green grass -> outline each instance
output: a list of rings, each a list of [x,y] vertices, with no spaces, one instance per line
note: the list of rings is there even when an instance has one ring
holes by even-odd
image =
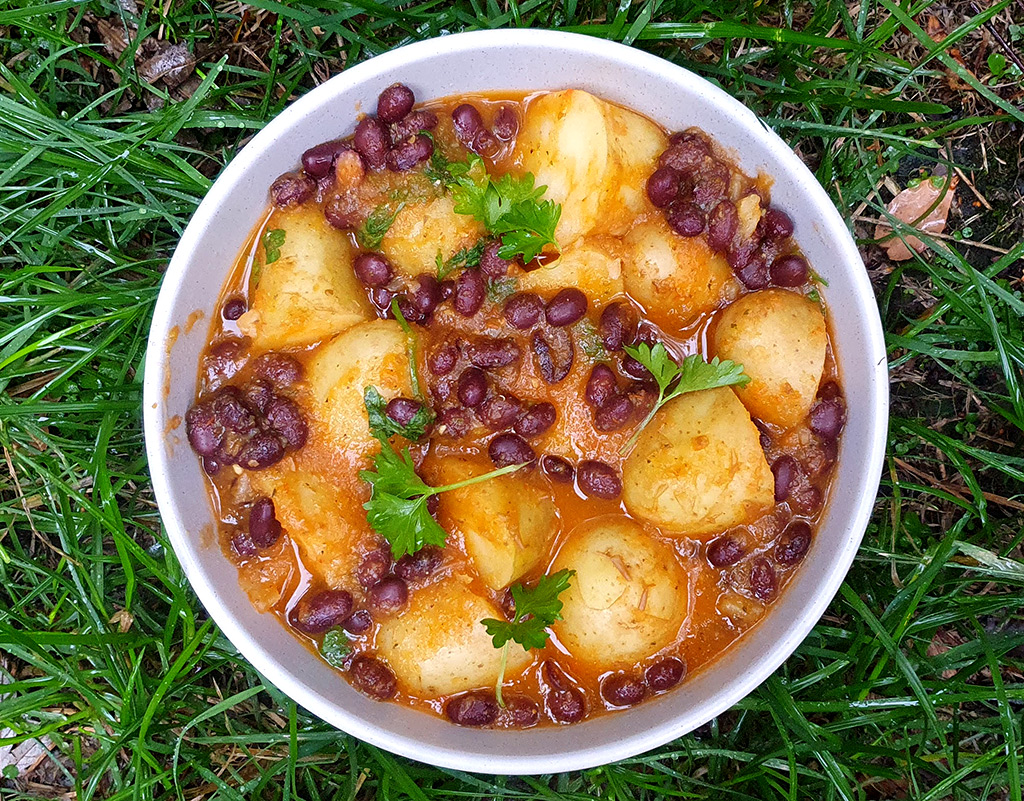
[[[291,799],[610,798],[1021,800],[1022,714],[1024,707],[1024,559],[1022,258],[1021,83],[1012,76],[990,81],[985,57],[1000,50],[985,25],[1019,48],[1022,3],[1005,0],[978,14],[969,3],[878,0],[761,6],[736,0],[615,3],[464,0],[407,3],[335,0],[314,5],[261,0],[247,5],[186,0],[146,4],[120,57],[101,45],[96,22],[124,20],[131,3],[11,0],[0,9],[0,676],[7,682],[0,710],[1,748],[46,736],[51,748],[34,769],[0,776],[0,797]],[[588,771],[555,776],[495,778],[435,769],[389,755],[325,726],[263,682],[205,616],[168,548],[149,485],[140,424],[140,384],[146,333],[162,270],[199,198],[240,145],[293,98],[340,69],[402,43],[450,31],[511,25],[557,27],[635,44],[690,68],[738,96],[799,151],[860,236],[889,340],[893,397],[892,429],[877,510],[850,576],[820,624],[780,670],[751,696],[701,730],[643,756]],[[959,167],[991,208],[962,185],[950,224],[955,238],[934,240],[920,259],[891,265],[869,239],[892,191],[920,170]],[[196,80],[178,94],[140,80],[134,61],[148,35],[186,44],[196,57]],[[938,44],[928,34],[937,23],[948,37]]]

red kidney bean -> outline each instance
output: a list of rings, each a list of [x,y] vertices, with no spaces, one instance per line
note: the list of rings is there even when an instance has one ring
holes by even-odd
[[[501,245],[501,241],[493,241],[486,246],[481,256],[479,267],[480,271],[490,280],[498,280],[506,275],[510,262],[503,259],[498,255]]]
[[[646,693],[646,688],[640,680],[626,673],[615,673],[602,680],[600,687],[600,692],[605,701],[614,706],[621,707],[632,706],[642,701]]]
[[[247,531],[239,529],[234,532],[231,539],[231,545],[236,554],[243,558],[249,558],[258,554],[258,548]]]
[[[411,295],[411,301],[413,305],[422,316],[428,318],[442,301],[442,291],[439,283],[434,275],[429,273],[421,273],[415,278],[416,286]]]
[[[845,422],[845,410],[843,401],[839,398],[828,400],[821,400],[812,407],[809,417],[809,425],[812,431],[826,440],[837,440]]]
[[[733,271],[736,276],[748,289],[757,290],[765,288],[770,283],[770,275],[763,252],[758,247],[748,257],[744,258],[742,265],[733,267]]]
[[[686,671],[685,663],[674,657],[666,657],[650,665],[645,672],[645,681],[652,692],[663,692],[673,687],[680,682]]]
[[[450,299],[453,296],[455,287],[455,281],[451,279],[446,279],[440,282],[440,293],[442,301]]]
[[[221,467],[221,463],[215,459],[203,456],[202,459],[203,470],[209,475],[213,476],[217,474]]]
[[[495,157],[499,151],[501,146],[499,141],[488,129],[482,129],[476,135],[470,147],[477,154],[490,158]]]
[[[364,555],[360,563],[355,569],[355,576],[359,584],[365,589],[372,587],[386,576],[390,568],[392,561],[390,549],[385,546],[378,549],[370,551]]]
[[[724,252],[728,250],[738,229],[738,214],[735,206],[730,200],[722,200],[711,211],[708,216],[708,241],[711,248],[719,252]]]
[[[623,354],[620,363],[620,368],[623,373],[631,378],[641,381],[649,381],[653,379],[652,375],[642,363],[627,354]]]
[[[691,174],[700,166],[711,151],[709,145],[697,134],[683,132],[675,135],[675,140],[659,159],[659,166],[669,166],[684,174]]]
[[[434,149],[433,139],[423,134],[418,134],[396,143],[392,149],[387,152],[386,161],[388,168],[394,172],[403,172],[422,162],[427,161],[432,156]]]
[[[575,351],[571,336],[562,328],[548,329],[547,336],[538,331],[531,336],[531,344],[534,354],[534,360],[544,381],[550,384],[556,384],[563,380],[569,373],[574,362]]]
[[[789,499],[789,503],[792,510],[798,514],[811,515],[819,510],[823,502],[823,497],[821,492],[818,488],[806,481],[802,481],[794,490]]]
[[[266,379],[278,387],[286,387],[299,382],[303,377],[304,371],[301,363],[289,354],[277,352],[267,352],[255,358],[252,363],[252,371],[255,376]]]
[[[268,468],[282,459],[285,454],[284,446],[277,436],[268,432],[259,432],[246,442],[242,447],[237,456],[237,464],[251,470],[259,470]]]
[[[669,227],[677,234],[687,237],[695,237],[705,230],[705,215],[701,208],[693,203],[687,202],[682,202],[671,205],[666,217]]]
[[[316,191],[316,182],[310,177],[298,172],[283,173],[272,184],[270,188],[270,196],[272,204],[278,207],[287,207],[300,205],[313,197]]]
[[[681,176],[679,172],[670,166],[663,166],[655,170],[648,179],[646,185],[646,192],[652,204],[660,208],[666,207],[675,199],[679,192],[681,181]]]
[[[532,447],[520,435],[513,433],[502,433],[492,438],[488,446],[488,453],[495,466],[499,468],[511,465],[529,463],[535,461],[536,455]]]
[[[375,117],[368,116],[359,121],[356,126],[353,138],[353,144],[356,150],[364,159],[370,168],[379,169],[384,166],[390,143],[389,133],[384,123]]]
[[[226,320],[234,321],[240,318],[244,314],[247,309],[246,301],[242,298],[235,296],[226,300],[222,308],[222,315]]]
[[[553,455],[545,455],[541,461],[542,469],[551,479],[560,483],[568,484],[573,482],[575,474],[575,470],[571,464],[566,460],[560,457]]]
[[[373,623],[373,619],[367,610],[360,609],[352,613],[342,624],[343,629],[347,632],[356,635],[364,634],[369,631]]]
[[[310,176],[317,179],[327,176],[332,170],[338,157],[341,153],[351,149],[351,145],[338,139],[319,144],[305,151],[301,158],[304,171]]]
[[[402,556],[395,565],[395,574],[406,581],[415,581],[423,579],[434,573],[441,566],[443,559],[442,549],[435,546],[426,546],[413,553]]]
[[[502,105],[497,112],[493,124],[493,130],[495,135],[501,140],[506,142],[512,140],[518,132],[519,128],[519,118],[514,108],[509,105]]]
[[[538,436],[546,432],[556,422],[557,413],[554,405],[548,402],[542,402],[534,405],[527,410],[514,422],[514,432],[526,438]]]
[[[254,502],[249,511],[248,527],[249,535],[255,545],[260,548],[266,548],[276,543],[282,533],[282,526],[276,516],[275,506],[272,499],[268,497],[261,497]]]
[[[521,330],[526,330],[537,324],[544,309],[544,302],[537,294],[530,292],[520,292],[514,294],[506,301],[503,312],[506,320],[512,327]]]
[[[377,106],[377,117],[385,123],[394,123],[399,121],[411,111],[415,102],[415,96],[410,88],[400,83],[395,83],[383,90],[378,97]]]
[[[481,368],[490,369],[505,367],[518,362],[521,357],[521,350],[519,345],[513,340],[509,338],[482,338],[470,343],[467,349],[467,355],[471,363]]]
[[[600,461],[592,460],[585,460],[580,462],[577,468],[577,483],[582,491],[588,496],[609,499],[616,499],[621,494],[622,488],[621,478],[610,465]]]
[[[404,580],[396,576],[387,576],[369,588],[367,595],[368,602],[375,610],[387,615],[396,614],[406,607],[408,599],[408,589]]]
[[[506,705],[506,709],[511,725],[516,728],[529,728],[538,724],[540,715],[538,705],[532,700],[524,696],[505,694],[504,698]]]
[[[759,221],[759,227],[766,238],[772,241],[777,242],[791,236],[794,230],[794,225],[789,215],[777,208],[770,207],[764,213]]]
[[[549,326],[562,327],[573,324],[583,317],[586,312],[588,304],[586,295],[577,288],[566,288],[561,290],[546,304],[545,315]]]
[[[391,281],[394,271],[389,261],[382,255],[378,253],[362,253],[353,261],[353,268],[357,279],[367,287],[382,287]]]
[[[478,367],[467,367],[461,374],[458,381],[457,393],[459,400],[464,406],[472,408],[478,406],[484,401],[487,391],[487,384],[485,374]]]
[[[633,402],[628,395],[615,393],[594,411],[594,426],[596,430],[603,432],[610,432],[622,428],[632,417],[634,410]]]
[[[426,315],[423,314],[411,298],[403,294],[397,296],[397,304],[398,310],[406,321],[412,323],[423,323],[426,319]]]
[[[279,396],[272,399],[266,410],[266,418],[269,425],[280,437],[285,447],[293,449],[298,449],[304,446],[307,440],[308,432],[308,426],[297,405],[293,401]]]
[[[790,455],[784,454],[775,460],[771,466],[774,477],[774,497],[776,502],[784,501],[789,497],[795,483],[799,480],[801,471],[797,460]]]
[[[759,432],[759,443],[762,449],[766,451],[770,448],[772,442],[770,432],[764,423],[756,419],[752,419]]]
[[[436,518],[439,507],[440,500],[438,495],[435,494],[427,498],[426,505],[429,514],[430,514]]]
[[[565,723],[574,723],[582,719],[586,713],[586,704],[583,694],[577,689],[571,687],[567,689],[558,689],[550,691],[546,697],[546,705],[549,712],[555,720]]]
[[[369,297],[370,301],[377,311],[378,315],[386,319],[392,317],[391,303],[394,298],[394,293],[387,289],[382,287],[376,287],[369,290]]]
[[[726,166],[716,162],[711,168],[704,167],[697,175],[693,190],[693,201],[704,209],[710,209],[727,195],[730,176],[729,170]]]
[[[637,324],[637,315],[633,307],[624,302],[615,301],[605,307],[600,316],[598,326],[598,331],[605,349],[612,352],[621,350],[624,344],[630,342],[636,334]]]
[[[762,601],[768,601],[775,596],[777,588],[775,570],[767,559],[762,557],[755,560],[752,566],[750,574],[750,589],[755,598]]]
[[[387,700],[394,696],[397,690],[397,680],[391,669],[380,660],[374,657],[362,655],[358,655],[353,658],[349,670],[353,685],[367,695],[377,700]]]
[[[805,284],[809,276],[809,266],[802,256],[795,254],[778,257],[772,263],[770,269],[771,280],[775,285],[783,287],[797,287]]]
[[[273,389],[268,381],[257,378],[243,386],[244,402],[261,414],[265,415],[269,407],[271,402],[275,397]]]
[[[787,566],[795,565],[803,559],[809,549],[812,533],[810,526],[804,521],[794,521],[785,529],[776,545],[775,552],[775,558],[778,563]]]
[[[321,634],[340,624],[350,616],[353,610],[353,598],[346,590],[324,590],[302,597],[290,613],[290,621],[294,627],[307,634]]]
[[[385,415],[400,426],[407,426],[415,416],[423,407],[422,403],[414,399],[402,397],[396,397],[388,402],[385,408]]]
[[[522,408],[521,402],[513,396],[502,394],[494,394],[484,400],[476,409],[477,417],[490,429],[497,431],[509,428],[514,423]]]
[[[427,363],[428,369],[434,374],[440,376],[446,375],[452,371],[458,359],[458,350],[453,344],[442,344],[428,356]]]
[[[323,212],[326,220],[332,227],[341,230],[357,229],[363,218],[363,213],[358,204],[357,200],[347,194],[331,197],[323,207]]]
[[[463,270],[456,280],[453,304],[456,312],[465,317],[471,317],[479,311],[484,302],[486,289],[484,280],[476,270]]]
[[[463,409],[446,409],[439,417],[435,428],[436,432],[450,439],[462,439],[473,429],[473,422],[469,413]]]
[[[478,110],[471,104],[465,103],[455,108],[452,112],[453,123],[456,135],[460,143],[471,149],[477,135],[483,128],[482,118]]]
[[[726,535],[717,538],[708,545],[706,553],[709,563],[715,567],[725,567],[736,563],[745,555],[746,550],[742,544],[734,538]]]
[[[829,380],[820,386],[817,393],[818,398],[825,400],[832,400],[841,397],[842,392],[838,384],[834,381]]]
[[[398,122],[391,125],[391,141],[397,143],[415,134],[434,129],[438,121],[436,115],[432,112],[420,109],[412,111]]]
[[[202,456],[212,457],[218,454],[225,437],[224,427],[217,418],[214,403],[216,395],[202,400],[188,410],[185,417],[187,437],[191,446],[196,453]]]
[[[500,710],[496,700],[491,694],[481,691],[476,691],[450,698],[445,707],[445,712],[448,718],[456,725],[478,727],[491,725],[497,720]]]

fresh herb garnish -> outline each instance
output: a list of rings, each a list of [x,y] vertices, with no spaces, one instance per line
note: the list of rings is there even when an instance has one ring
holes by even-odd
[[[493,303],[502,303],[517,291],[519,283],[518,279],[515,275],[511,275],[487,281],[485,289],[488,299]]]
[[[269,265],[280,258],[280,249],[285,242],[286,237],[286,233],[284,229],[272,229],[265,232],[262,238],[262,243],[266,253],[265,263]]]
[[[403,425],[388,417],[386,413],[387,402],[375,387],[369,386],[364,389],[364,404],[367,411],[370,430],[380,431],[386,437],[400,435],[411,441],[417,441],[424,436],[426,430],[436,417],[429,407],[423,404],[408,423]]]
[[[401,311],[397,297],[392,299],[390,309],[406,336],[406,344],[407,356],[410,367],[410,379],[415,397],[422,401],[424,397],[420,382],[417,364],[418,338]]]
[[[444,191],[448,191],[456,184],[458,180],[466,175],[475,164],[472,160],[464,162],[457,162],[449,161],[437,146],[435,141],[434,151],[424,173],[428,179],[440,185]],[[427,135],[434,139],[428,132],[423,132]],[[480,162],[482,168],[482,160]]]
[[[652,347],[645,343],[623,347],[626,353],[638,361],[651,372],[659,388],[658,400],[631,438],[623,447],[621,452],[625,453],[635,444],[640,434],[656,413],[665,403],[683,394],[732,385],[744,386],[752,379],[743,372],[743,366],[728,360],[720,362],[717,356],[707,363],[698,353],[687,357],[679,364],[675,364],[663,344],[659,342]]]
[[[824,286],[829,286],[828,281],[825,279],[812,268],[809,268],[809,278],[813,283],[820,284]]]
[[[510,640],[520,644],[526,651],[543,648],[548,641],[549,633],[545,630],[556,621],[562,619],[561,613],[564,603],[558,598],[570,585],[569,581],[576,571],[562,569],[550,575],[541,576],[534,588],[528,588],[521,584],[512,585],[511,592],[515,607],[515,616],[512,622],[494,619],[485,619],[481,621],[496,648],[502,648],[501,666],[496,685],[496,696],[500,705],[504,706],[501,693]]]
[[[448,260],[443,260],[442,253],[438,251],[435,262],[437,270],[437,280],[442,281],[449,277],[456,269],[477,267],[480,263],[482,256],[487,244],[485,240],[480,240],[470,248],[463,248],[456,252]]]
[[[353,652],[345,632],[340,628],[333,628],[325,633],[320,648],[320,653],[324,660],[334,667],[341,669],[345,668],[345,660]]]
[[[357,241],[362,248],[369,250],[376,250],[398,215],[406,205],[400,201],[394,211],[386,204],[379,205],[374,209],[356,232]]]
[[[594,324],[584,316],[574,326],[577,341],[586,356],[593,360],[606,360],[608,355],[598,331]]]

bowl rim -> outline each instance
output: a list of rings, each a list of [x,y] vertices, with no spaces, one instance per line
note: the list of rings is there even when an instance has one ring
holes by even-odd
[[[146,446],[154,491],[169,539],[196,595],[221,629],[259,673],[299,703],[335,727],[373,745],[435,766],[492,774],[532,774],[584,769],[630,757],[664,744],[696,726],[676,721],[641,730],[611,743],[554,754],[519,756],[507,753],[467,755],[445,745],[386,731],[332,703],[305,685],[239,623],[220,594],[203,580],[173,493],[164,441],[164,376],[169,367],[168,338],[173,327],[182,321],[171,318],[176,292],[196,252],[200,236],[213,223],[214,211],[241,181],[255,156],[272,146],[289,117],[315,109],[339,87],[362,84],[431,56],[519,45],[554,49],[658,74],[672,73],[672,79],[709,96],[737,122],[757,130],[783,173],[806,173],[806,189],[819,207],[830,234],[836,234],[837,261],[861,266],[851,276],[862,299],[875,296],[857,248],[832,200],[786,143],[743,105],[714,84],[673,63],[633,47],[581,34],[537,29],[503,29],[452,34],[408,44],[350,67],[296,100],[254,136],[222,171],[196,210],[180,240],[163,279],[150,330],[143,386],[143,412]],[[849,535],[833,558],[813,600],[795,617],[744,678],[715,692],[698,715],[705,721],[712,719],[752,692],[788,658],[816,624],[847,575],[870,519],[876,494],[868,491],[860,495],[846,525]],[[887,363],[880,317],[875,309],[864,330],[866,356],[873,359],[873,432],[864,463],[876,466],[866,480],[880,478],[888,427]]]

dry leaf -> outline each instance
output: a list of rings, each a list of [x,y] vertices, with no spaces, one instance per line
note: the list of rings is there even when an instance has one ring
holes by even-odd
[[[905,189],[896,195],[888,206],[888,211],[897,219],[927,234],[938,234],[944,231],[958,180],[955,176],[947,189],[944,178],[925,179],[915,186]],[[893,235],[888,241],[880,242],[891,260],[900,261],[911,259],[913,254],[908,246],[918,252],[925,250],[925,245],[917,237],[907,236],[903,239]],[[880,222],[875,229],[874,235],[876,240],[882,240],[892,235],[892,227]],[[919,220],[922,216],[934,203],[934,208]]]
[[[168,88],[173,88],[184,82],[192,73],[194,69],[194,61],[186,46],[181,43],[176,44],[160,43],[155,54],[138,65],[138,74],[146,81],[151,84],[162,79]]]

